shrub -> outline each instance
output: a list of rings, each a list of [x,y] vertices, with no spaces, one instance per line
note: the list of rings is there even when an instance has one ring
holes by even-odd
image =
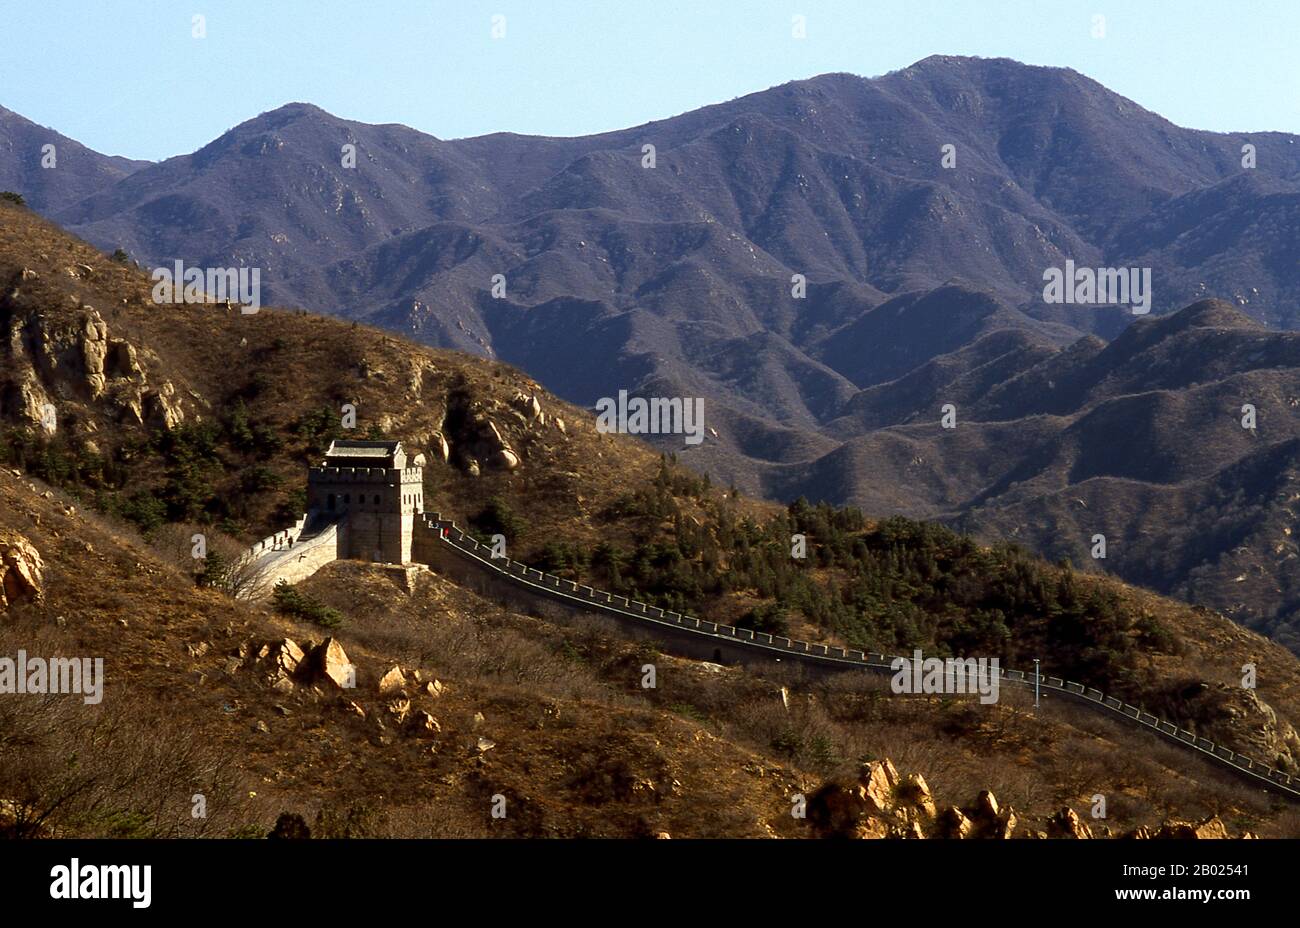
[[[781,637],[789,637],[789,621],[784,609],[777,603],[773,602],[758,606],[748,612],[735,623],[737,627]]]
[[[312,622],[328,629],[337,629],[343,625],[343,617],[340,612],[301,592],[284,580],[276,584],[273,593],[273,602],[279,612]]]
[[[508,538],[516,538],[525,530],[525,524],[501,497],[493,496],[477,516],[470,518],[472,527],[487,535],[501,534]]]
[[[137,526],[141,533],[147,536],[167,521],[167,508],[164,502],[148,491],[138,490],[124,501],[117,503],[116,508],[119,515]]]

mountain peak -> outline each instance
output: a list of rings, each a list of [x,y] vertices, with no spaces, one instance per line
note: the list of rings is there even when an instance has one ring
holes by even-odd
[[[1202,327],[1259,329],[1264,327],[1231,303],[1221,299],[1211,298],[1201,300],[1173,313],[1164,320],[1169,327]]]

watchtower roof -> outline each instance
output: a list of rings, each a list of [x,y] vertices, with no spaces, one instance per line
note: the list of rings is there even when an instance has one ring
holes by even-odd
[[[402,469],[406,464],[406,454],[399,441],[334,440],[326,451],[325,465],[329,467],[378,467]]]

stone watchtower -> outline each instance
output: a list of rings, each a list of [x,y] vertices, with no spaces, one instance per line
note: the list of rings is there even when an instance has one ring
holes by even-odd
[[[322,465],[309,469],[307,508],[313,517],[338,523],[338,558],[401,564],[411,562],[412,535],[417,514],[423,512],[423,455],[416,455],[410,465],[400,442],[339,440],[331,443]]]

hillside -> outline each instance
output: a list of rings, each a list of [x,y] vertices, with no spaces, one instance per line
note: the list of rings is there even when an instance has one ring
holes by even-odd
[[[20,836],[253,836],[295,832],[295,815],[314,837],[653,837],[801,837],[833,833],[837,795],[857,777],[861,758],[892,758],[904,774],[921,774],[933,808],[961,807],[974,829],[1063,837],[1063,806],[1085,814],[1098,789],[1111,797],[1107,821],[1088,824],[1095,837],[1211,819],[1205,834],[1294,835],[1296,814],[1181,752],[1139,740],[1128,730],[1051,705],[1035,720],[1022,700],[1006,700],[989,715],[962,700],[888,697],[869,679],[814,686],[683,661],[618,640],[598,629],[572,629],[505,612],[430,574],[408,581],[381,567],[339,562],[312,579],[305,590],[346,612],[346,625],[332,633],[357,667],[358,688],[340,694],[325,678],[281,674],[276,662],[286,636],[309,651],[327,632],[202,590],[137,537],[76,508],[63,495],[0,472],[0,534],[21,530],[44,559],[42,599],[9,608],[0,627],[0,652],[106,654],[105,697],[97,711],[78,700],[3,701],[0,827]],[[940,832],[940,821],[901,801],[897,819],[857,812],[861,837]],[[638,685],[647,659],[659,668],[659,686],[648,693]],[[1002,804],[1002,821],[985,821],[986,789]],[[794,795],[810,797],[807,821],[789,815]],[[379,686],[394,665],[404,672],[401,692]],[[71,752],[88,753],[88,765],[68,773],[62,761]],[[191,816],[195,793],[206,799],[207,817]],[[490,815],[497,796],[505,798],[505,818]]]
[[[1119,577],[1216,609],[1297,649],[1300,604],[1290,571],[1297,384],[1293,348],[1300,283],[1293,258],[1300,192],[1296,139],[1281,133],[1211,133],[1181,128],[1075,72],[994,59],[936,56],[878,78],[825,74],[633,128],[567,140],[503,134],[447,141],[399,125],[369,126],[296,102],[246,120],[196,152],[142,167],[80,152],[65,170],[0,176],[41,211],[108,252],[120,246],[143,264],[260,267],[266,300],[376,325],[412,340],[506,361],[561,399],[586,407],[617,392],[705,398],[710,438],[686,449],[675,435],[656,444],[724,484],[787,504],[800,496],[944,522],[989,538],[1015,537],[1044,557],[1097,567],[1084,553],[1098,531],[1116,543],[1104,566]],[[1199,315],[1206,300],[1220,300],[1214,321],[1161,327],[1118,308],[1045,305],[1041,274],[1069,259],[1082,265],[1151,268],[1155,315]],[[2,120],[16,153],[34,147],[42,132],[10,113]],[[1231,426],[1244,402],[1256,405],[1262,425],[1251,434]],[[960,410],[956,433],[937,432],[939,410],[949,402]],[[1145,371],[1166,369],[1177,376],[1144,385]],[[939,152],[954,144],[957,166],[944,169]],[[806,277],[806,296],[793,298],[793,275]],[[655,145],[655,168],[643,167],[643,145]],[[1245,144],[1255,146],[1256,167],[1242,166]],[[357,167],[344,166],[344,146],[356,146]],[[505,294],[490,294],[495,275],[504,275]],[[1116,448],[1113,434],[1143,437]]]
[[[857,774],[862,761],[888,759],[927,778],[939,800],[977,813],[975,795],[985,788],[1015,807],[1023,831],[1050,833],[1063,804],[1083,809],[1097,789],[1116,796],[1111,832],[1220,815],[1234,833],[1293,834],[1293,813],[1201,761],[1065,705],[1048,705],[1036,720],[1013,693],[988,714],[962,699],[885,699],[877,681],[785,679],[678,660],[617,639],[608,628],[576,628],[506,612],[435,575],[338,562],[302,586],[302,593],[338,611],[343,625],[328,629],[197,588],[188,539],[194,529],[248,544],[298,510],[304,468],[336,434],[342,404],[356,404],[359,432],[396,437],[427,454],[426,500],[467,526],[506,533],[513,556],[727,620],[771,621],[779,615],[818,640],[956,653],[999,653],[1019,665],[1027,655],[1137,700],[1215,740],[1288,769],[1300,769],[1300,666],[1291,654],[1218,615],[902,520],[867,521],[855,513],[745,501],[626,437],[598,434],[590,414],[566,405],[508,366],[409,343],[368,327],[277,309],[244,316],[223,306],[155,307],[143,272],[112,261],[28,212],[0,203],[0,324],[4,329],[0,530],[23,537],[46,563],[39,599],[8,608],[4,647],[106,655],[109,689],[133,747],[104,752],[102,763],[162,769],[232,797],[210,824],[186,820],[190,790],[162,803],[149,776],[128,779],[125,790],[53,813],[39,827],[77,833],[265,833],[286,810],[325,834],[790,835],[809,833],[788,814],[793,790],[813,795]],[[58,729],[28,715],[13,721],[43,746],[34,753],[11,741],[0,795],[33,810],[65,788],[48,772],[89,716]],[[336,695],[322,679],[278,679],[259,648],[285,638],[318,644],[328,633],[360,667],[357,693]],[[793,523],[810,534],[814,559],[797,565],[781,553]],[[148,721],[176,711],[179,698],[194,721],[186,738]],[[498,793],[524,812],[497,827],[482,809]],[[661,665],[662,686],[647,694],[637,682],[646,659]],[[405,696],[377,690],[391,666],[404,668]],[[1240,690],[1243,663],[1258,665],[1259,690]],[[427,692],[429,678],[446,683],[445,695]],[[719,806],[718,782],[735,795]],[[445,799],[429,813],[428,790]]]

